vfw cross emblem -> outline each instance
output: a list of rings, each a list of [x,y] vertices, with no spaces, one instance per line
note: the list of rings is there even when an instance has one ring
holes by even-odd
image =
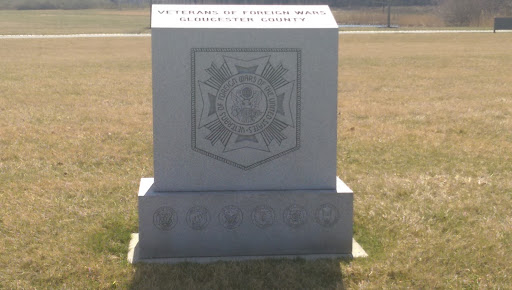
[[[296,150],[300,147],[300,109],[301,53],[299,49],[224,49],[202,48],[192,50],[192,147],[195,151],[244,170],[248,170]]]

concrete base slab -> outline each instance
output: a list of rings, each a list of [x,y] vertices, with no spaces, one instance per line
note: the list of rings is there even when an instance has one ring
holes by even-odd
[[[344,254],[304,255],[283,255],[261,256],[243,256],[221,257],[204,257],[182,258],[161,258],[145,259],[141,258],[138,245],[139,241],[139,233],[132,233],[131,237],[127,259],[129,263],[133,264],[136,263],[151,263],[174,264],[186,262],[199,263],[203,264],[206,263],[211,263],[221,261],[242,261],[268,259],[287,259],[302,258],[308,260],[324,259],[343,258],[351,259],[352,258],[364,258],[368,256],[364,249],[359,245],[355,239],[352,239],[352,254]]]
[[[359,243],[357,243],[355,239],[353,239],[352,248],[352,258],[364,258],[368,257],[368,255]]]

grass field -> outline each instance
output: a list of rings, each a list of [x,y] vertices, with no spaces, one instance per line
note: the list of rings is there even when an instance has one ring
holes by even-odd
[[[125,262],[130,233],[137,232],[137,190],[139,178],[152,176],[151,76],[150,38],[105,39],[0,40],[0,231],[0,288],[172,288],[177,289],[290,288],[509,288],[512,284],[512,148],[512,53],[512,34],[433,34],[429,35],[342,35],[340,39],[338,175],[355,191],[355,237],[369,254],[369,258],[350,261],[322,260],[313,262],[280,260],[233,263],[162,265],[131,265]]]
[[[149,9],[128,9],[124,10],[104,9],[94,10],[0,10],[0,35],[53,34],[98,33],[149,33]],[[391,24],[400,26],[401,29],[446,29],[445,24],[435,7],[392,7]],[[387,25],[387,13],[380,8],[366,8],[361,10],[347,9],[333,9],[333,14],[339,24]],[[480,26],[489,29],[493,25],[490,17],[486,18],[482,16]],[[474,29],[474,27],[459,28],[458,29]],[[341,28],[345,30],[354,30],[351,28]],[[362,28],[374,30],[376,28]]]
[[[87,33],[145,33],[149,32],[149,9],[113,10],[104,10],[24,10],[20,11],[16,10],[0,10],[0,35],[37,34],[64,34]]]

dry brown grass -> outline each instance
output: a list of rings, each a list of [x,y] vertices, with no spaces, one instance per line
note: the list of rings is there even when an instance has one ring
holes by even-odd
[[[125,265],[126,245],[121,233],[115,236],[116,231],[136,231],[137,227],[135,190],[140,176],[151,176],[151,84],[149,39],[91,39],[87,40],[50,40],[2,41],[0,48],[0,139],[1,197],[2,201],[0,250],[4,251],[0,258],[3,269],[0,273],[0,285],[9,288],[51,287],[80,288],[86,285],[104,286],[129,275],[134,271]],[[110,236],[104,244],[101,240],[102,234],[108,231]]]
[[[35,34],[64,34],[87,33],[138,33],[149,32],[149,14],[148,10],[104,10],[25,10],[21,11],[15,10],[0,10],[0,35]]]
[[[497,288],[510,286],[512,234],[512,82],[512,56],[508,50],[512,45],[512,35],[437,35],[425,35],[391,36],[371,35],[355,37],[342,36],[340,50],[341,70],[340,80],[339,173],[356,192],[355,211],[356,236],[368,250],[372,258],[354,262],[343,271],[349,275],[345,280],[347,286],[438,288]]]
[[[0,35],[11,34],[63,34],[86,33],[149,33],[149,9],[127,9],[123,10],[107,9],[92,9],[90,10],[25,10],[21,11],[13,10],[0,10]],[[393,7],[391,21],[392,25],[398,25],[402,28],[412,27],[416,29],[424,27],[429,28],[433,27],[438,28],[446,26],[436,7],[413,7]],[[348,10],[336,9],[332,11],[339,24],[362,24],[387,25],[387,13],[380,8],[367,8],[359,10]],[[479,20],[470,26],[491,27],[493,22],[492,15],[482,14]]]
[[[185,264],[173,266],[149,265],[130,265],[125,261],[129,234],[137,231],[136,194],[139,177],[152,176],[151,89],[150,39],[125,39],[0,40],[0,266],[0,288],[104,288],[118,286],[122,288],[383,288],[506,288],[512,285],[512,159],[512,85],[508,77],[512,74],[512,35],[501,34],[399,35],[342,35],[340,41],[340,80],[338,173],[355,192],[355,236],[371,257],[352,261],[267,261],[202,265]]]
[[[144,8],[146,9],[138,9],[118,10],[107,10],[99,11],[98,14],[109,15],[138,16],[144,16],[148,18],[150,17],[149,14],[149,8]]]

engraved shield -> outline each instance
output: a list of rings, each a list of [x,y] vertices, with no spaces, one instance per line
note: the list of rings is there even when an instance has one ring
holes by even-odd
[[[300,96],[301,74],[301,53],[299,49],[238,49],[198,48],[192,50],[192,148],[197,152],[244,170],[248,170],[300,148]]]

